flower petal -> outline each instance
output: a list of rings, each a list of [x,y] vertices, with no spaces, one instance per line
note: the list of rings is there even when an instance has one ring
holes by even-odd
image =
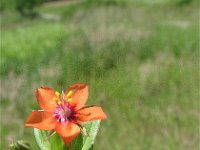
[[[32,111],[32,112],[29,116],[25,124],[27,126],[29,126],[43,130],[50,130],[54,129],[56,124],[56,120],[53,118],[53,114],[51,113],[50,113],[43,111]]]
[[[101,107],[93,106],[89,106],[91,107],[85,107],[81,109],[80,109],[76,112],[74,116],[78,122],[90,121],[95,120],[102,120],[107,119],[107,117],[105,113],[103,111]]]
[[[69,92],[73,94],[71,94],[71,99],[70,104],[73,108],[74,107],[75,110],[77,110],[84,106],[84,105],[86,102],[88,98],[88,86],[84,84],[80,83],[78,83],[73,85],[66,91],[66,95],[68,95]]]
[[[57,123],[56,128],[55,127],[56,132],[60,135],[66,144],[69,144],[79,133],[80,135],[80,130],[79,126],[71,122],[67,122],[65,123]]]
[[[44,110],[49,112],[53,112],[56,106],[56,104],[54,100],[53,99],[55,96],[55,90],[52,88],[46,87],[42,87],[36,90],[36,95],[39,106]]]
[[[71,136],[66,137],[62,137],[63,140],[65,144],[67,144],[71,143],[71,142],[74,138],[80,134],[80,132],[77,132],[77,133]]]

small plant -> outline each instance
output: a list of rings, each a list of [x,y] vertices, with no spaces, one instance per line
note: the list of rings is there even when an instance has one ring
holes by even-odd
[[[53,88],[45,87],[38,88],[36,92],[37,101],[42,110],[36,110],[32,111],[25,124],[27,126],[34,127],[34,134],[36,138],[37,143],[41,150],[68,150],[72,149],[81,150],[88,150],[93,148],[94,140],[98,131],[100,124],[100,120],[103,120],[107,118],[106,114],[103,111],[101,107],[95,106],[84,106],[87,100],[88,96],[88,86],[84,84],[79,83],[73,85],[67,90],[60,93],[56,91]]]

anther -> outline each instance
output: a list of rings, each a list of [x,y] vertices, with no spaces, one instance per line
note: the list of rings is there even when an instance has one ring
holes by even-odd
[[[60,95],[60,93],[56,91],[55,93],[56,97],[59,97]]]
[[[68,99],[70,97],[71,97],[73,92],[70,90],[67,94]]]
[[[72,101],[72,98],[68,98],[67,101],[68,102]]]
[[[53,100],[56,101],[59,99],[56,97],[54,97]]]
[[[57,102],[59,105],[63,103],[60,101]]]

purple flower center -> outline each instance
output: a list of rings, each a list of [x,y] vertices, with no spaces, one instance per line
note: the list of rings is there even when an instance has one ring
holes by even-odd
[[[64,123],[62,122],[68,122],[70,119],[72,115],[72,108],[68,105],[70,104],[64,103],[60,105],[57,105],[56,110],[54,112],[54,116],[58,122]]]

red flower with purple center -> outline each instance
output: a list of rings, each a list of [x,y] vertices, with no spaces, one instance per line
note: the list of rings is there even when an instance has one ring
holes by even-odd
[[[88,86],[84,84],[79,83],[73,85],[67,90],[62,92],[61,94],[52,88],[46,87],[42,87],[36,90],[36,95],[38,103],[42,110],[37,110],[32,112],[28,118],[25,125],[29,126],[43,130],[51,130],[56,132],[59,134],[66,144],[70,143],[76,136],[80,134],[81,130],[80,123],[88,121],[97,120],[102,120],[107,118],[106,114],[102,111],[101,107],[95,106],[84,106],[87,100],[88,96]]]

